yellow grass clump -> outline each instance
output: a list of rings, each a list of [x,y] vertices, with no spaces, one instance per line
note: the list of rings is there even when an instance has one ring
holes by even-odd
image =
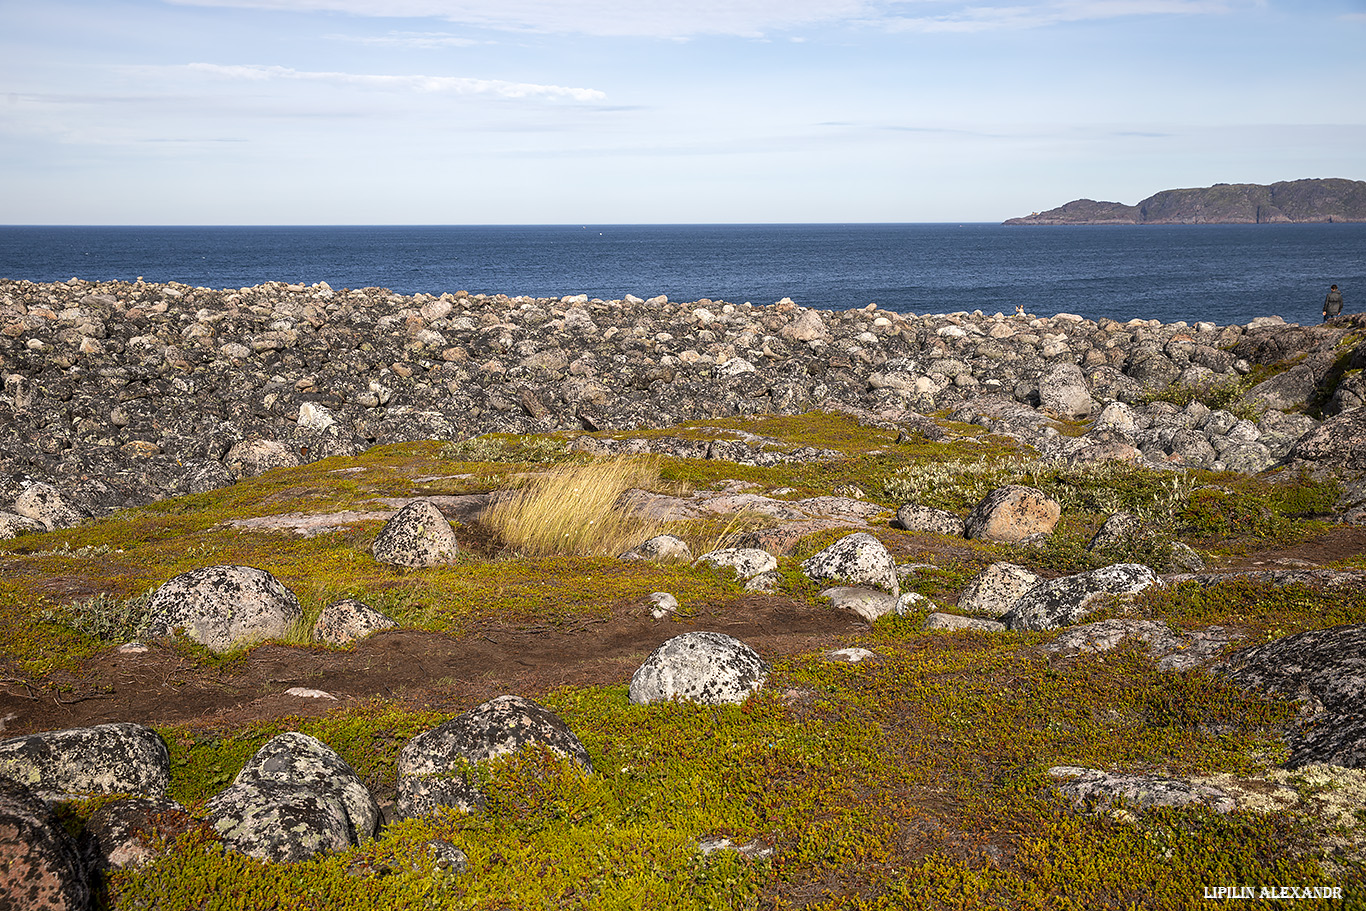
[[[499,498],[482,515],[480,522],[511,551],[522,556],[535,557],[565,555],[616,556],[658,534],[665,533],[665,523],[632,510],[633,490],[641,490],[659,482],[658,469],[646,460],[618,457],[584,464],[565,464],[528,478],[524,486]]]

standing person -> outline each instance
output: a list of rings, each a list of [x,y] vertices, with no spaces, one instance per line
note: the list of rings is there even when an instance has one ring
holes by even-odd
[[[1341,313],[1343,305],[1343,299],[1337,285],[1333,283],[1325,299],[1323,310],[1323,318],[1325,322],[1330,318],[1337,316]]]

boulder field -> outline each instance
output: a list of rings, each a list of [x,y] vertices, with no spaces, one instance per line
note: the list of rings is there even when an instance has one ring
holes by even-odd
[[[753,413],[793,414],[819,409],[859,409],[917,432],[934,432],[922,413],[937,412],[1026,439],[1045,455],[1075,460],[1129,458],[1156,464],[1256,472],[1290,459],[1312,465],[1366,469],[1364,315],[1344,316],[1325,326],[1300,327],[1266,316],[1238,326],[974,313],[900,314],[869,307],[839,312],[806,309],[786,299],[765,307],[708,300],[543,298],[456,294],[402,296],[380,288],[346,290],[272,282],[249,288],[217,290],[174,284],[73,281],[49,284],[0,279],[0,534],[63,526],[122,507],[222,486],[269,469],[359,451],[377,443],[463,438],[483,433],[631,429]],[[1171,386],[1238,389],[1256,419],[1192,402],[1184,407],[1153,398]],[[1059,433],[1057,420],[1090,422],[1083,436]]]

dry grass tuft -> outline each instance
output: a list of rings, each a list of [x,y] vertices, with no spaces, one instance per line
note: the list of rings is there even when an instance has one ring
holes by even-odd
[[[585,464],[562,465],[528,478],[524,486],[499,500],[483,513],[480,522],[510,551],[520,556],[539,557],[563,555],[616,556],[658,534],[666,533],[666,523],[633,513],[630,490],[647,488],[658,483],[658,470],[650,461],[620,457]]]

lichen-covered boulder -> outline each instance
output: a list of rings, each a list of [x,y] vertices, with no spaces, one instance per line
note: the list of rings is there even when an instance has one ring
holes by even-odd
[[[1119,512],[1110,515],[1097,531],[1088,545],[1088,550],[1093,551],[1123,547],[1131,544],[1140,531],[1142,524],[1138,518],[1128,513]]]
[[[1366,768],[1366,715],[1360,708],[1366,701],[1366,624],[1353,624],[1308,631],[1235,652],[1217,667],[1238,685],[1300,701],[1304,707],[1302,723],[1293,730],[1290,739],[1292,768],[1315,763],[1326,763],[1351,768]]]
[[[957,606],[961,610],[971,613],[999,617],[1006,614],[1023,593],[1042,580],[1040,576],[1015,563],[997,562],[988,566],[971,580],[960,595]]]
[[[392,516],[381,529],[372,544],[372,552],[376,560],[386,564],[417,568],[431,567],[450,562],[459,552],[456,536],[450,524],[435,505],[426,499],[418,499],[408,504]]]
[[[173,837],[195,829],[208,830],[206,824],[190,815],[181,805],[166,797],[136,797],[118,800],[103,805],[92,814],[83,828],[79,842],[80,853],[87,869],[104,871],[140,866],[156,859],[162,853],[156,839]]]
[[[898,509],[893,525],[909,531],[923,531],[959,537],[964,535],[964,519],[956,514],[943,510],[916,504],[905,504]]]
[[[516,753],[526,746],[539,745],[568,757],[589,773],[593,770],[591,760],[582,743],[556,714],[531,700],[512,695],[503,695],[483,704],[454,719],[412,738],[400,752],[398,767],[398,791],[396,807],[402,817],[424,816],[443,806],[471,812],[484,806],[484,798],[471,778],[473,764]]]
[[[179,575],[157,589],[148,607],[149,617],[148,636],[153,638],[167,636],[180,629],[193,640],[216,652],[221,652],[274,637],[284,636],[302,615],[302,609],[293,593],[268,572],[254,567],[219,565],[206,567]]]
[[[1236,809],[1236,801],[1224,791],[1211,785],[1158,775],[1112,773],[1096,769],[1068,766],[1056,766],[1049,769],[1049,775],[1058,780],[1058,791],[1079,806],[1094,805],[1107,806],[1121,800],[1126,807],[1142,810],[1154,808],[1203,805],[1219,813],[1226,813]]]
[[[820,596],[829,600],[836,609],[852,612],[870,623],[887,614],[897,612],[898,600],[882,590],[856,586],[839,586],[820,591]]]
[[[287,732],[270,739],[242,768],[234,780],[234,787],[248,786],[267,781],[299,785],[308,789],[335,793],[346,807],[355,843],[371,838],[377,833],[381,819],[378,806],[369,790],[349,764],[327,745],[312,736],[297,732]]]
[[[397,627],[394,621],[358,599],[346,598],[331,603],[323,609],[314,625],[312,633],[315,639],[330,644],[341,645],[365,638],[379,631]]]
[[[894,560],[879,540],[869,533],[861,532],[846,536],[803,562],[802,569],[809,578],[817,582],[827,581],[844,582],[852,586],[877,588],[887,592],[895,599],[901,593]]]
[[[686,542],[676,536],[668,535],[657,535],[645,541],[621,555],[620,560],[637,560],[658,561],[675,560],[692,561],[692,553]]]
[[[990,492],[972,511],[965,522],[965,536],[970,539],[983,539],[999,543],[1017,543],[1037,535],[1051,533],[1061,515],[1061,506],[1038,489],[1020,485],[1009,485]]]
[[[297,732],[285,732],[266,743],[241,770],[230,787],[210,800],[208,822],[230,848],[251,856],[270,861],[296,861],[349,847],[376,835],[381,817],[374,798],[347,762],[316,738]]]
[[[748,580],[774,570],[779,565],[776,557],[764,550],[756,548],[727,548],[709,552],[698,558],[697,562],[719,567],[732,569],[739,578]]]
[[[224,458],[225,465],[232,476],[236,479],[255,477],[275,468],[294,467],[302,464],[299,454],[292,448],[278,441],[252,436],[235,444],[229,449]]]
[[[19,783],[0,776],[0,909],[7,911],[86,911],[90,902],[89,890],[76,845],[43,800]]]
[[[299,862],[327,853],[342,851],[353,845],[352,826],[344,802],[333,792],[318,792],[290,783],[263,781],[249,787],[233,786],[211,798],[206,806],[208,822],[228,848],[251,857],[272,862]]]
[[[10,512],[0,511],[0,540],[10,539],[22,534],[40,532],[48,529],[38,520]]]
[[[150,728],[134,723],[112,723],[95,726],[25,735],[0,742],[0,774],[26,786],[46,799],[59,799],[66,796],[118,793],[161,796],[165,794],[170,780],[169,750],[160,736]]]
[[[1084,375],[1076,364],[1068,362],[1056,366],[1040,380],[1039,389],[1040,407],[1049,412],[1063,418],[1070,419],[1087,418],[1101,408],[1093,398]]]
[[[752,649],[737,639],[717,632],[695,631],[673,637],[657,648],[633,674],[629,689],[629,700],[638,704],[677,700],[709,704],[742,703],[767,681],[768,665]]]
[[[1073,624],[1092,610],[1096,599],[1106,596],[1119,596],[1135,594],[1159,582],[1157,575],[1148,567],[1140,564],[1122,563],[1039,583],[1027,590],[1001,619],[1011,630],[1049,630]]]
[[[37,522],[47,531],[75,526],[87,518],[86,512],[72,502],[66,494],[53,485],[39,482],[31,484],[22,491],[15,500],[12,509],[14,513]]]

